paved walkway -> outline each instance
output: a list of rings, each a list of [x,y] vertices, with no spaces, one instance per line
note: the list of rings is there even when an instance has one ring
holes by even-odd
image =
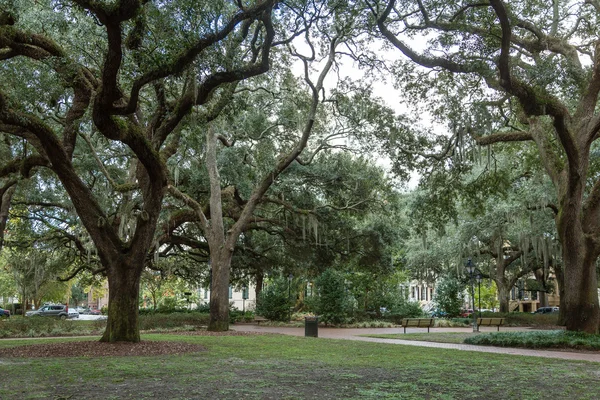
[[[347,328],[327,328],[319,327],[319,338],[354,340],[381,343],[440,348],[491,353],[528,356],[600,362],[600,352],[575,352],[513,348],[447,343],[441,343],[396,339],[384,339],[358,336],[373,334],[397,334],[403,332],[402,328],[367,328],[361,329]],[[275,333],[297,336],[304,336],[304,328],[273,327],[252,325],[232,325],[232,329],[238,331],[262,332]],[[472,328],[431,328],[436,332],[470,332]],[[529,328],[502,327],[502,331],[531,331]],[[423,333],[425,329],[407,328],[407,333]],[[497,328],[487,328],[481,327],[481,332],[494,332]]]

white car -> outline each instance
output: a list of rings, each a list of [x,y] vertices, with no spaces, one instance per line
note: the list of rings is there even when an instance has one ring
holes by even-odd
[[[68,311],[68,317],[69,319],[74,318],[79,318],[79,313],[76,308],[69,308]]]

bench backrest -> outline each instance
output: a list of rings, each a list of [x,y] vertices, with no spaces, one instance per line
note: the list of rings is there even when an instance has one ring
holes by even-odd
[[[477,325],[495,325],[493,326],[499,325],[503,325],[505,320],[505,318],[478,318],[477,321]]]
[[[434,319],[432,318],[406,318],[408,319],[403,319],[402,322],[401,326],[422,327],[432,327],[434,323]]]

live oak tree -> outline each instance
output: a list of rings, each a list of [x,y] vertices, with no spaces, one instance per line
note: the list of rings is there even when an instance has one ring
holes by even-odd
[[[281,137],[289,138],[278,143],[279,155],[265,171],[257,170],[257,177],[251,185],[246,199],[238,201],[239,207],[233,218],[225,212],[223,201],[223,188],[217,161],[218,155],[217,147],[219,142],[227,147],[235,144],[236,132],[226,125],[218,124],[218,120],[208,122],[205,145],[206,153],[204,160],[210,186],[207,213],[198,200],[172,186],[168,186],[170,194],[192,208],[199,221],[199,225],[210,250],[211,280],[211,316],[208,329],[216,331],[227,330],[229,325],[229,306],[228,289],[230,282],[232,257],[239,237],[257,221],[255,212],[271,187],[282,173],[294,162],[309,163],[316,154],[328,145],[318,146],[305,158],[300,157],[308,145],[314,129],[322,123],[318,117],[323,101],[333,101],[324,95],[325,91],[324,80],[335,65],[339,47],[344,43],[350,24],[342,19],[333,15],[330,20],[318,21],[317,25],[327,44],[318,53],[311,37],[306,35],[305,40],[309,50],[306,55],[294,48],[292,44],[287,45],[291,56],[299,60],[304,68],[304,86],[307,90],[309,96],[297,98],[297,109],[291,113],[292,121],[282,121],[279,115],[266,116],[275,120],[273,126],[265,130],[274,129]],[[312,63],[323,62],[315,78],[311,76]],[[255,137],[260,138],[262,132],[256,132]],[[294,93],[294,88],[290,87],[286,89]],[[236,86],[231,86],[232,95]],[[251,136],[245,141],[253,141]]]
[[[412,209],[412,223],[420,235],[424,235],[425,245],[419,245],[418,237],[413,246],[408,248],[408,266],[417,270],[421,264],[424,270],[439,276],[461,271],[464,260],[471,257],[484,278],[495,280],[501,312],[508,312],[510,291],[520,279],[536,275],[540,280],[539,289],[546,291],[551,271],[559,278],[560,248],[553,220],[555,201],[550,191],[551,185],[535,155],[533,146],[506,145],[497,147],[489,157],[491,149],[485,149],[476,157],[468,157],[450,166],[445,170],[439,169],[421,180],[418,190],[413,194]],[[559,287],[563,286],[563,279],[558,279]]]
[[[2,63],[0,98],[0,132],[26,141],[27,145],[12,154],[9,167],[1,170],[14,174],[33,165],[50,169],[60,181],[95,248],[109,283],[109,306],[107,327],[101,341],[139,341],[137,316],[140,275],[154,241],[155,229],[171,177],[165,163],[178,149],[178,128],[194,108],[205,105],[203,111],[208,119],[213,117],[212,101],[219,101],[219,89],[222,85],[259,75],[269,70],[269,58],[275,35],[272,13],[276,1],[237,3],[206,2],[201,4],[187,1],[159,2],[124,0],[113,2],[75,0],[63,4],[22,2],[2,3],[0,23],[0,59]],[[112,156],[103,159],[96,157],[102,174],[85,180],[87,170],[78,164],[77,154],[93,154],[99,142]],[[110,165],[118,165],[119,176],[111,176]]]
[[[449,114],[463,115],[457,128],[474,136],[480,145],[502,142],[534,141],[547,173],[554,185],[558,199],[556,221],[557,231],[561,242],[565,284],[564,314],[567,330],[598,333],[600,321],[597,288],[596,261],[600,253],[600,179],[593,171],[593,153],[600,128],[600,116],[598,112],[598,94],[600,90],[600,50],[597,31],[600,3],[594,0],[579,3],[524,1],[506,3],[500,0],[474,3],[428,1],[400,2],[366,0],[366,5],[382,38],[420,67],[413,70],[417,74],[419,69],[440,71],[438,88],[461,99],[444,105]],[[424,52],[407,45],[409,38],[428,34]]]

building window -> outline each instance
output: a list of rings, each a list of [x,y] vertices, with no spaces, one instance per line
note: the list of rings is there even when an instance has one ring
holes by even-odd
[[[233,297],[233,295],[232,286],[229,286],[229,299],[232,299]]]
[[[209,291],[207,287],[205,290],[204,288],[204,299],[208,299],[208,293]]]

